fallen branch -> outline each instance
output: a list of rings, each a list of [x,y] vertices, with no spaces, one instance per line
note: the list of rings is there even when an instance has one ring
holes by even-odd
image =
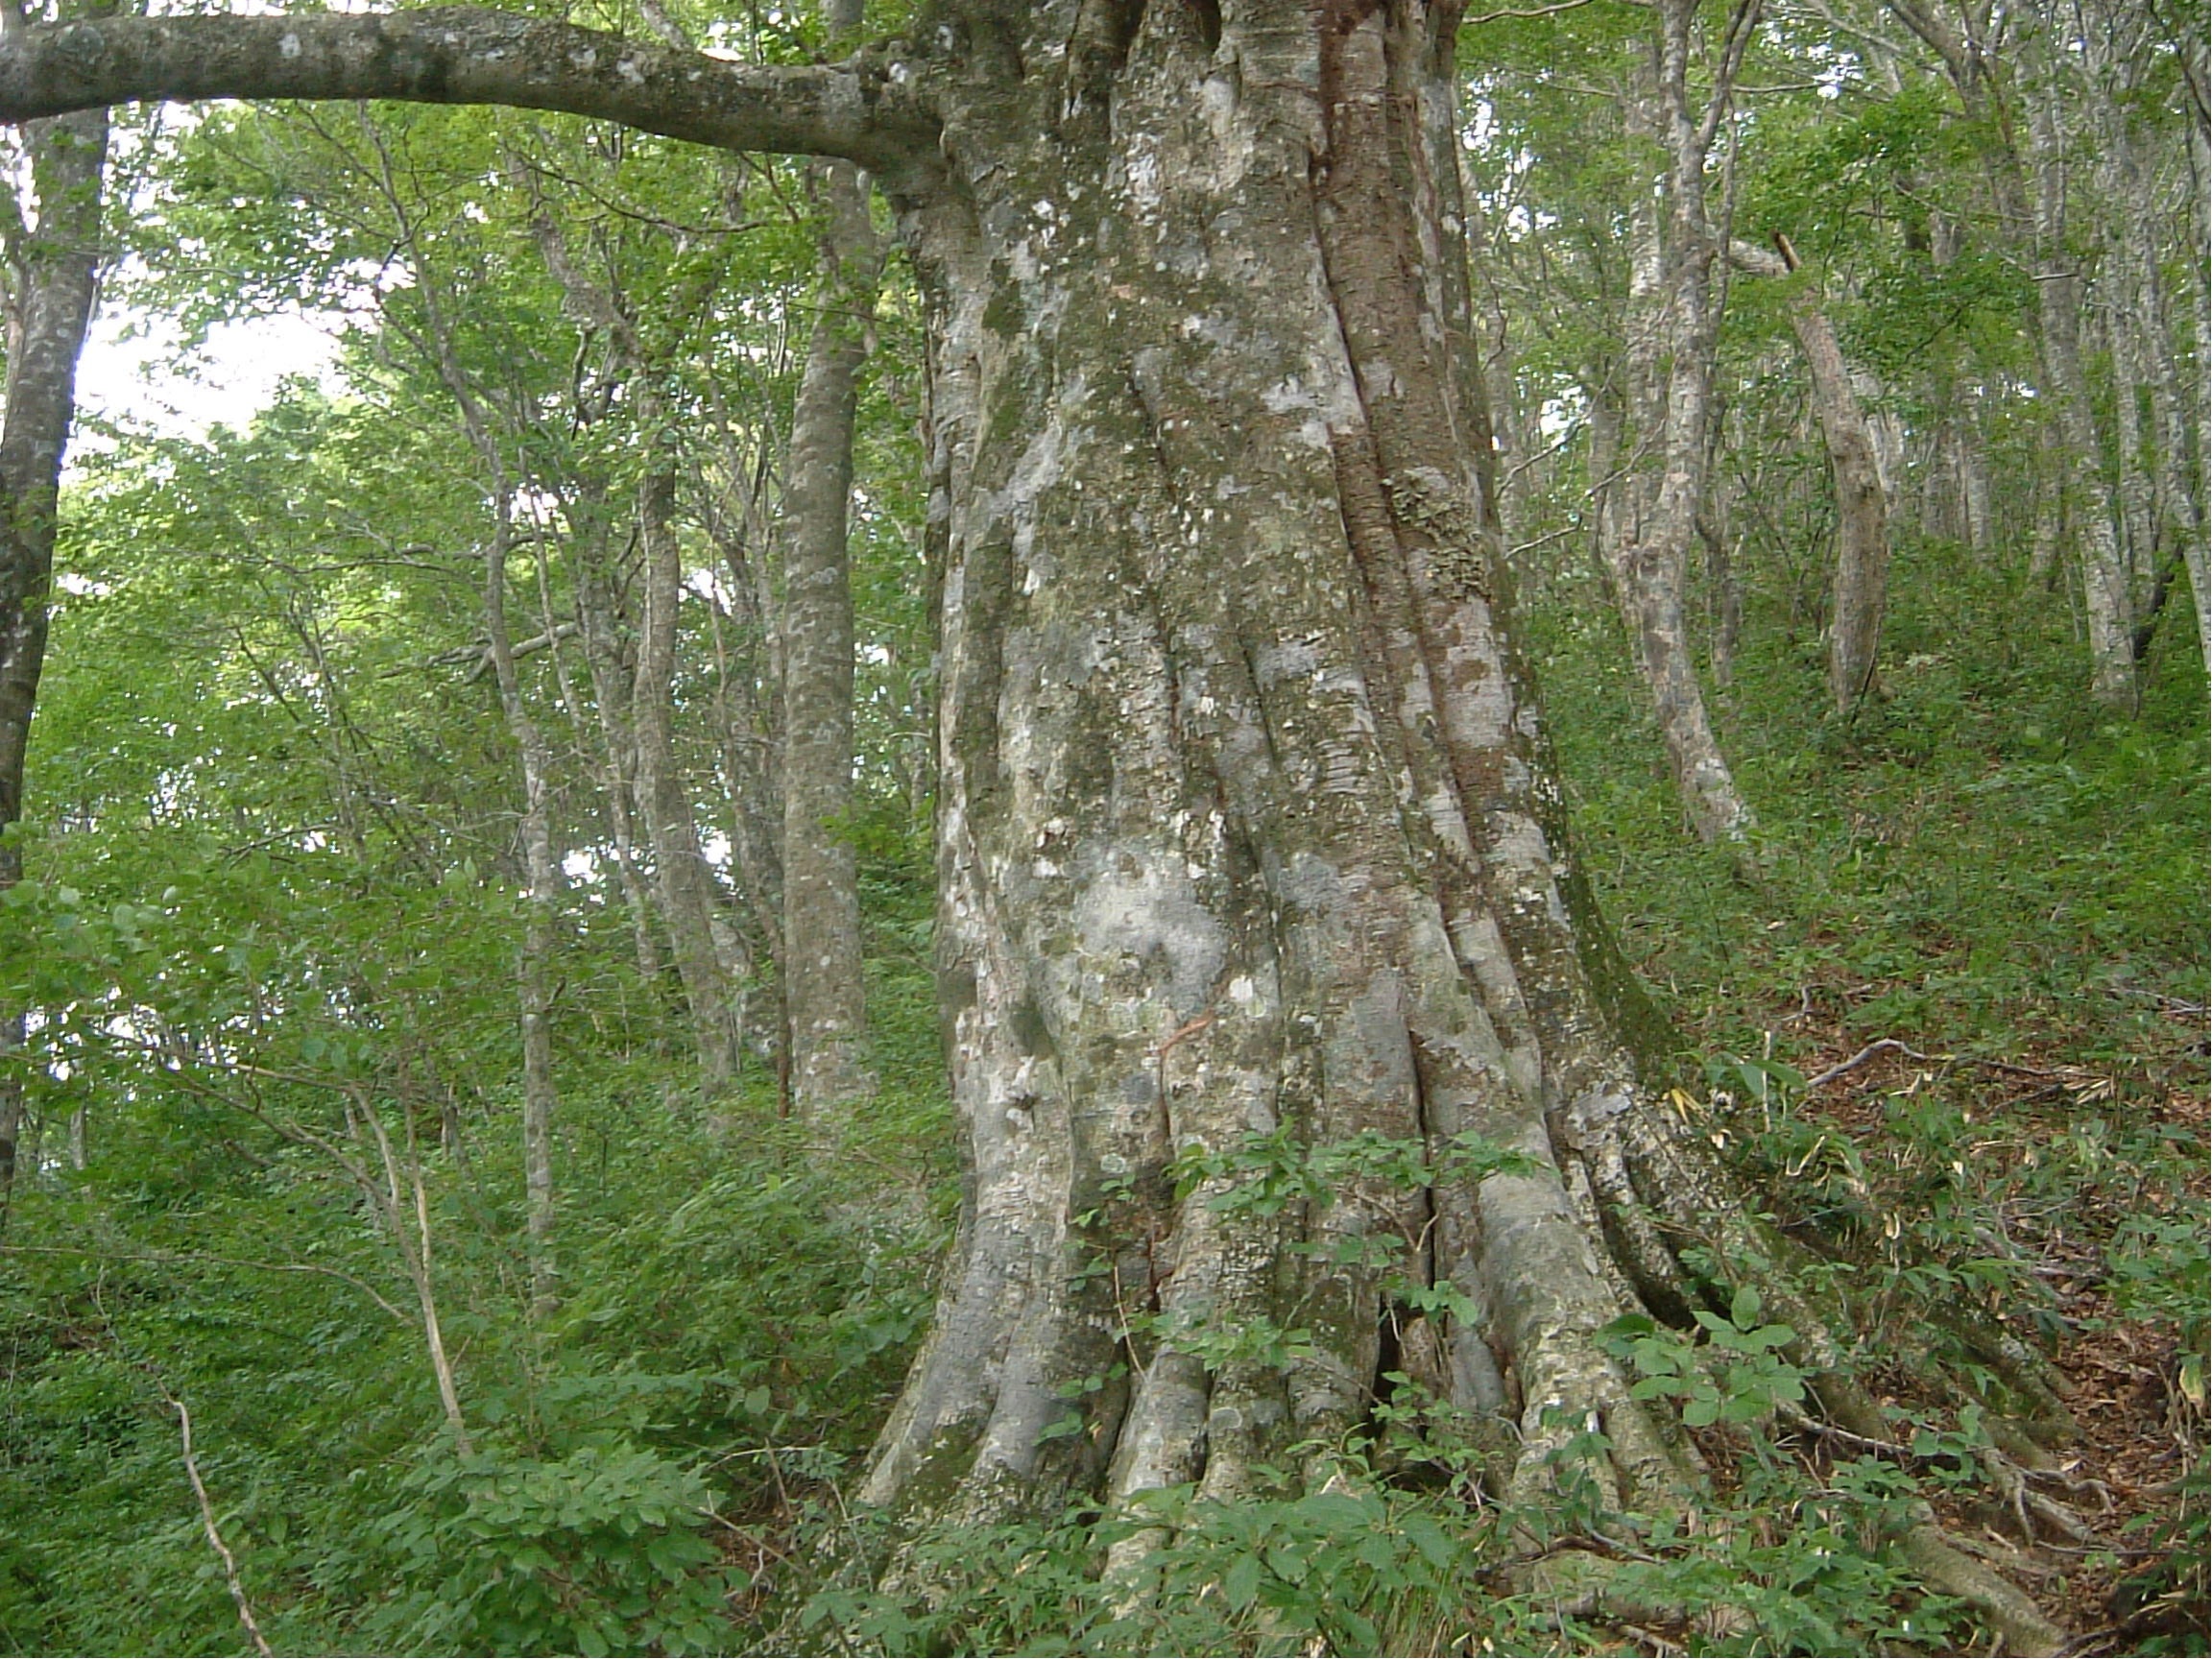
[[[2024,1066],[2014,1063],[1951,1054],[1935,1055],[1917,1051],[1899,1040],[1885,1038],[1870,1044],[1848,1059],[1809,1079],[1804,1087],[1808,1094],[1853,1071],[1883,1052],[1894,1052],[1902,1057],[1926,1064],[1952,1066],[1965,1065],[2012,1075],[2066,1081],[2093,1078],[2094,1074],[2071,1068],[2056,1070]]]
[[[201,1510],[204,1534],[223,1564],[228,1584],[243,1624],[263,1659],[274,1659],[273,1651],[260,1629],[241,1581],[236,1560],[220,1532],[211,1502],[199,1471],[193,1446],[191,1416],[186,1405],[164,1387],[162,1393],[180,1418],[183,1462]]]
[[[1882,1052],[1894,1051],[1907,1058],[1927,1061],[1933,1057],[1915,1051],[1898,1040],[1883,1039],[1871,1044],[1844,1062],[1822,1072],[1807,1081],[1805,1089],[1808,1094],[1856,1070]]]

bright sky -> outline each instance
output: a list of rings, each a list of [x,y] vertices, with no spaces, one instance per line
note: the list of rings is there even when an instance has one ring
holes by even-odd
[[[272,400],[279,379],[292,374],[321,375],[329,370],[336,350],[334,338],[312,319],[295,314],[217,325],[194,367],[181,371],[169,367],[177,337],[156,321],[118,310],[100,315],[80,363],[76,397],[81,414],[134,422],[162,435],[204,437],[217,422],[242,429]]]

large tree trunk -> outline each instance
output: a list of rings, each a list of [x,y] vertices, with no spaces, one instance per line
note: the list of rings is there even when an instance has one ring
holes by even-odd
[[[948,112],[946,152],[963,187],[908,226],[931,315],[934,461],[945,501],[941,976],[967,1172],[957,1244],[936,1325],[880,1443],[865,1494],[931,1517],[974,1517],[1101,1479],[1117,1498],[1181,1480],[1234,1498],[1355,1424],[1377,1395],[1385,1338],[1418,1347],[1378,1264],[1343,1264],[1358,1236],[1401,1238],[1408,1282],[1456,1286],[1472,1315],[1433,1322],[1438,1385],[1466,1409],[1517,1428],[1500,1480],[1524,1491],[1546,1479],[1546,1455],[1595,1410],[1607,1424],[1616,1491],[1650,1494],[1681,1478],[1681,1455],[1628,1394],[1595,1333],[1646,1293],[1678,1299],[1685,1280],[1652,1214],[1742,1231],[1702,1162],[1637,1090],[1622,1034],[1632,998],[1574,873],[1533,700],[1510,647],[1465,315],[1452,156],[1451,9],[1409,4],[1320,12],[1289,0],[1216,19],[1206,7],[1153,4],[1127,38],[1107,28],[963,40],[979,80]],[[1279,1132],[1305,1157],[1368,1133],[1437,1151],[1470,1132],[1530,1160],[1519,1172],[1444,1174],[1418,1190],[1353,1177],[1328,1204],[1226,1211],[1227,1176],[1177,1192],[1172,1164]],[[1054,1435],[1072,1380],[1115,1373],[1070,1432]],[[992,67],[1018,54],[1032,69],[1017,98]]]
[[[820,164],[820,197],[825,216],[818,308],[794,412],[783,484],[782,531],[785,598],[782,896],[788,1069],[793,1103],[812,1118],[873,1090],[865,1057],[865,1006],[854,851],[848,826],[853,801],[854,621],[848,534],[857,373],[865,356],[882,255],[870,214],[867,186],[852,163]],[[858,28],[858,0],[831,0],[825,10],[833,40]]]
[[[20,850],[6,831],[21,818],[28,735],[43,661],[60,471],[73,416],[75,373],[91,319],[98,280],[103,183],[109,127],[104,109],[31,124],[22,134],[37,211],[36,227],[9,240],[5,413],[0,419],[0,891],[14,885],[21,876]],[[20,1081],[7,1070],[7,1051],[22,1043],[24,1010],[0,1007],[0,1225],[12,1193],[24,1106]]]
[[[1318,1478],[1387,1384],[1386,1352],[1495,1431],[1497,1488],[1537,1497],[1570,1439],[1603,1434],[1588,1472],[1603,1501],[1665,1503],[1695,1457],[1665,1411],[1634,1400],[1599,1333],[1638,1305],[1684,1316],[1721,1276],[1758,1285],[1846,1428],[1879,1436],[1882,1417],[1832,1375],[1836,1352],[1690,1127],[1638,1084],[1629,1053],[1639,1004],[1576,877],[1533,694],[1513,652],[1455,184],[1455,6],[1409,0],[942,1],[918,45],[812,73],[671,68],[665,104],[639,105],[661,66],[627,44],[477,12],[192,20],[0,50],[0,116],[136,88],[479,97],[617,113],[657,130],[837,153],[876,169],[901,210],[927,317],[933,519],[942,565],[940,955],[953,1098],[966,1159],[962,1214],[937,1321],[879,1443],[864,1493],[922,1523],[1045,1506],[1077,1483],[1119,1498],[1187,1479],[1214,1498]],[[2001,1588],[2016,1645],[2045,1651],[2059,1636]],[[1238,1168],[1302,1166],[1277,1204]],[[937,127],[912,140],[906,85],[926,87]],[[1423,1157],[1414,1179],[1394,1178],[1395,1147]]]

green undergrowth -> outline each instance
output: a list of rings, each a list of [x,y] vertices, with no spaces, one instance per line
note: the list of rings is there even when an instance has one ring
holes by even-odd
[[[1632,1650],[1623,1623],[1683,1650],[1716,1653],[1952,1652],[1972,1628],[1956,1604],[1923,1590],[1876,1542],[1903,1502],[1901,1482],[1886,1468],[1844,1469],[1813,1500],[1789,1479],[1747,1480],[1737,1503],[1686,1516],[1608,1517],[1606,1536],[1559,1532],[1551,1562],[1604,1560],[1604,1607],[1528,1576],[1528,1524],[1557,1526],[1559,1512],[1518,1516],[1374,1486],[1357,1455],[1348,1455],[1342,1486],[1295,1498],[1249,1498],[1232,1505],[1200,1500],[1185,1487],[1150,1494],[1132,1513],[1104,1520],[1078,1508],[1054,1522],[973,1527],[910,1545],[909,1564],[929,1575],[929,1598],[890,1598],[857,1583],[819,1591],[797,1615],[795,1630],[807,1650],[904,1653],[1584,1653]],[[1173,1538],[1125,1577],[1104,1574],[1106,1552],[1117,1540],[1166,1525]],[[1518,1574],[1498,1567],[1509,1555],[1524,1564]]]
[[[2088,701],[2087,663],[2061,593],[2017,591],[2017,572],[1980,565],[1956,545],[1911,543],[1899,548],[1875,694],[1845,719],[1826,709],[1820,634],[1780,598],[1752,593],[1731,687],[1708,692],[1720,742],[1757,816],[1764,880],[1749,884],[1685,834],[1653,724],[1602,591],[1581,575],[1554,580],[1527,618],[1586,865],[1628,953],[1698,1051],[1743,1050],[1808,1022],[1846,1039],[1913,1038],[1991,1057],[2054,1050],[2144,1068],[2172,1045],[2171,1004],[2205,1002],[2206,683],[2185,611],[2169,617],[2149,654],[2140,718],[2121,719]]]
[[[1922,1406],[1957,1396],[2032,1417],[1996,1334],[2097,1376],[2116,1351],[2143,1382],[2099,1409],[2108,1420],[2081,1469],[2125,1486],[2072,1561],[2069,1620],[2101,1605],[2114,1651],[2205,1651],[2207,1281],[2205,1277],[2206,682],[2186,611],[2167,616],[2145,664],[2140,717],[2121,718],[2089,703],[2086,660],[2064,592],[2021,591],[2017,576],[1945,543],[1900,547],[1876,695],[1846,720],[1825,710],[1818,631],[1780,595],[1748,594],[1744,650],[1712,705],[1722,744],[1760,820],[1755,877],[1685,834],[1651,721],[1600,593],[1575,576],[1554,582],[1529,618],[1586,863],[1623,943],[1681,1036],[1681,1076],[1703,1126],[1820,1270],[1845,1282],[1878,1393]],[[1856,1058],[1860,1065],[1808,1094],[1809,1078]]]
[[[560,1310],[534,1325],[523,1314],[518,1162],[504,1134],[471,1141],[465,1163],[426,1148],[427,1224],[437,1246],[440,1315],[472,1444],[464,1453],[442,1417],[415,1301],[386,1234],[321,1156],[232,1126],[229,1177],[185,1193],[163,1177],[160,1135],[132,1140],[108,1123],[99,1191],[50,1179],[20,1194],[0,1273],[0,1649],[20,1652],[236,1652],[244,1636],[186,1478],[174,1399],[190,1408],[199,1470],[262,1629],[277,1652],[716,1652],[741,1646],[799,1495],[843,1479],[865,1452],[928,1311],[928,1266],[943,1247],[942,1101],[892,1096],[872,1128],[871,1158],[908,1172],[897,1183],[824,1156],[778,1119],[764,1085],[705,1116],[670,1109],[643,1059],[565,1098]],[[484,1126],[513,1126],[503,1102],[492,1101]]]
[[[1626,1514],[1606,1503],[1599,1472],[1610,1445],[1599,1425],[1575,1425],[1552,1456],[1549,1493],[1527,1505],[1499,1504],[1478,1434],[1402,1374],[1347,1444],[1291,1448],[1307,1489],[1280,1471],[1258,1470],[1261,1491],[1227,1504],[1182,1487],[1144,1494],[1118,1513],[1080,1503],[1062,1515],[906,1533],[822,1507],[810,1525],[842,1557],[837,1578],[794,1600],[783,1634],[804,1649],[864,1653],[1578,1653],[1635,1651],[1655,1641],[1675,1651],[1717,1654],[1966,1651],[1988,1640],[1962,1604],[1927,1587],[1891,1548],[1928,1499],[1973,1488],[1989,1434],[1977,1408],[1900,1419],[1895,1453],[1829,1457],[1789,1434],[1779,1414],[1808,1398],[1809,1377],[1784,1355],[1797,1334],[1766,1318],[1758,1296],[1744,1289],[1679,1333],[1642,1316],[1623,1318],[1605,1335],[1638,1397],[1678,1411],[1695,1433],[1710,1473],[1686,1478],[1676,1508]],[[1266,1190],[1283,1166],[1266,1137],[1253,1138],[1246,1187]],[[1142,1533],[1150,1547],[1130,1570],[1109,1564],[1114,1546]]]

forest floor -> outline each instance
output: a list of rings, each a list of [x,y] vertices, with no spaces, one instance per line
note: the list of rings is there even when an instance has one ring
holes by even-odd
[[[2143,718],[2126,725],[2086,708],[2069,674],[2076,649],[2063,621],[2023,627],[2015,595],[1916,611],[1941,584],[1905,576],[1885,645],[1884,695],[1846,721],[1807,722],[1814,637],[1768,624],[1766,656],[1739,664],[1735,687],[1715,701],[1724,744],[1763,818],[1765,876],[1751,883],[1684,837],[1655,746],[1617,740],[1642,722],[1634,688],[1592,596],[1544,612],[1552,630],[1540,661],[1589,867],[1628,953],[1705,1076],[1732,1158],[1814,1250],[1882,1271],[1877,1337],[1897,1357],[1871,1380],[1919,1423],[1953,1414],[1979,1356],[1932,1352],[1925,1333],[1948,1311],[1971,1311],[2052,1358],[2074,1424],[2009,1506],[1968,1480],[1932,1485],[1960,1536],[1985,1544],[2086,1653],[2212,1651],[2206,1601],[2207,1092],[2205,680],[2181,637],[2152,664]],[[2030,1511],[2038,1497],[2065,1504],[2040,1521]]]
[[[2192,1371],[2183,1330],[2169,1318],[2132,1315],[2106,1266],[2111,1243],[2139,1210],[2114,1188],[2084,1185],[2074,1202],[2038,1206],[1998,1202],[2026,1272],[2046,1298],[2022,1325],[2058,1328],[2050,1351],[2074,1429],[2036,1474],[2036,1486],[2064,1504],[2082,1528],[2076,1537],[1983,1491],[1940,1504],[1955,1533],[1986,1545],[2055,1623],[2075,1632],[2075,1654],[2203,1650],[2206,1632],[2205,1577],[2160,1577],[2175,1540],[2202,1536],[2206,1403],[2201,1353]],[[2121,1080],[2064,1050],[2029,1049],[2003,1063],[1968,1064],[1967,1092],[1982,1134],[1965,1148],[1968,1167],[2062,1162],[2081,1105],[2115,1098]],[[2171,1041],[2140,1056],[2144,1076],[2135,1110],[2177,1146],[2207,1144],[2208,1108],[2203,1073],[2203,1008],[2176,1002],[2159,1010]],[[1828,1087],[1808,1117],[1859,1144],[1878,1142],[1887,1130],[1886,1102],[1962,1069],[1956,1060],[1923,1058],[1884,1050]],[[2154,1216],[2200,1226],[2208,1199],[2207,1168],[2200,1157],[2159,1190],[2132,1194]],[[1875,1380],[1885,1406],[1936,1409],[1928,1374],[1900,1361]],[[1813,1017],[1802,1033],[1823,1072],[1864,1053],[1837,1023]]]

